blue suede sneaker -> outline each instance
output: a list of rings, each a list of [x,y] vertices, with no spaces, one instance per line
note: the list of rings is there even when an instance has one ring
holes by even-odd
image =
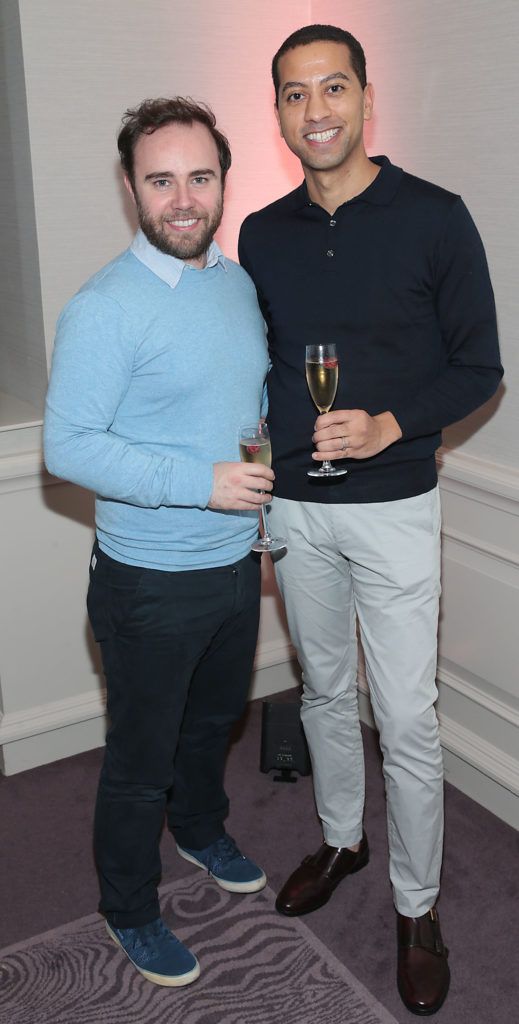
[[[249,859],[242,854],[233,839],[225,834],[203,850],[184,849],[177,844],[177,852],[186,860],[208,871],[209,875],[226,891],[240,893],[249,893],[261,890],[266,884],[267,879],[263,871]]]
[[[134,967],[149,981],[162,986],[184,986],[196,980],[201,972],[198,960],[176,936],[167,928],[162,919],[159,918],[152,922],[139,927],[119,929],[105,921],[108,933],[115,943],[120,946]]]

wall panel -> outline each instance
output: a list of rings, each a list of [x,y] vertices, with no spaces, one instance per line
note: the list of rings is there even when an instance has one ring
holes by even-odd
[[[128,243],[135,223],[121,191],[114,138],[122,110],[147,95],[181,92],[210,101],[231,141],[234,157],[220,242],[233,255],[241,217],[295,186],[301,171],[279,139],[272,113],[270,58],[288,32],[308,22],[335,22],[353,31],[364,42],[376,95],[376,113],[368,135],[368,152],[384,152],[409,170],[463,194],[485,239],[496,293],[507,376],[504,394],[462,425],[448,431],[442,478],[444,522],[444,573],[439,676],[442,734],[448,778],[519,826],[517,748],[519,693],[516,632],[518,591],[519,356],[515,338],[518,309],[516,269],[519,210],[515,185],[518,139],[511,127],[511,98],[519,83],[515,49],[519,28],[519,8],[510,0],[473,0],[454,7],[446,0],[350,0],[266,1],[259,12],[235,0],[203,0],[192,8],[169,0],[92,0],[87,4],[20,0],[21,47],[26,126],[23,171],[34,193],[32,253],[37,251],[45,340],[50,355],[57,311],[83,280]],[[0,496],[2,577],[0,581],[0,693],[3,706],[0,737],[8,772],[97,744],[103,728],[102,681],[87,634],[83,601],[92,531],[91,497],[66,485],[49,486],[40,477],[41,457],[36,436],[32,454],[10,456],[3,436],[0,446]],[[275,585],[266,573],[256,693],[283,689],[297,678]],[[14,0],[5,6],[16,13]]]

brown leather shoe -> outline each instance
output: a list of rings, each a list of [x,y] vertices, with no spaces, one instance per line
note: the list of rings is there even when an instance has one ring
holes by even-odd
[[[312,912],[326,903],[341,880],[364,867],[368,863],[369,857],[368,841],[364,832],[359,849],[356,853],[346,848],[334,848],[324,843],[315,854],[307,856],[286,882],[278,896],[275,904],[278,912],[287,916],[295,916]]]
[[[434,907],[421,917],[411,918],[398,914],[398,964],[397,981],[399,993],[406,1008],[417,1015],[432,1015],[442,1006],[449,988],[450,973],[447,961],[448,951],[443,942],[441,934],[438,913]]]

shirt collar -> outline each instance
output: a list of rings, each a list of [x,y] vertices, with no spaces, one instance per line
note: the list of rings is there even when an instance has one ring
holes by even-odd
[[[134,256],[156,275],[172,288],[177,286],[185,269],[197,270],[184,261],[175,257],[163,253],[150,243],[143,231],[139,227],[131,245],[130,250]],[[219,264],[226,270],[225,258],[217,243],[213,240],[210,244],[207,254],[206,270]]]
[[[371,184],[361,193],[343,205],[359,202],[364,202],[374,205],[387,205],[392,202],[399,187],[403,174],[402,169],[392,164],[386,156],[375,156],[368,158],[375,164],[380,166],[381,170]],[[303,182],[301,186],[293,192],[295,208],[318,205],[313,203],[309,198],[306,182]]]

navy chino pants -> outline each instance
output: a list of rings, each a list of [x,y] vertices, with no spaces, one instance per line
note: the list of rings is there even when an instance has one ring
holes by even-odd
[[[179,845],[200,850],[223,835],[228,802],[222,781],[231,725],[243,714],[249,688],[258,631],[260,596],[260,563],[252,554],[233,565],[201,570],[171,572],[128,565],[111,559],[94,544],[87,604],[94,635],[100,645],[106,681],[109,725],[95,811],[94,848],[101,889],[100,909],[115,927],[137,927],[160,916],[157,888],[161,872],[159,841],[166,813],[168,826]]]

